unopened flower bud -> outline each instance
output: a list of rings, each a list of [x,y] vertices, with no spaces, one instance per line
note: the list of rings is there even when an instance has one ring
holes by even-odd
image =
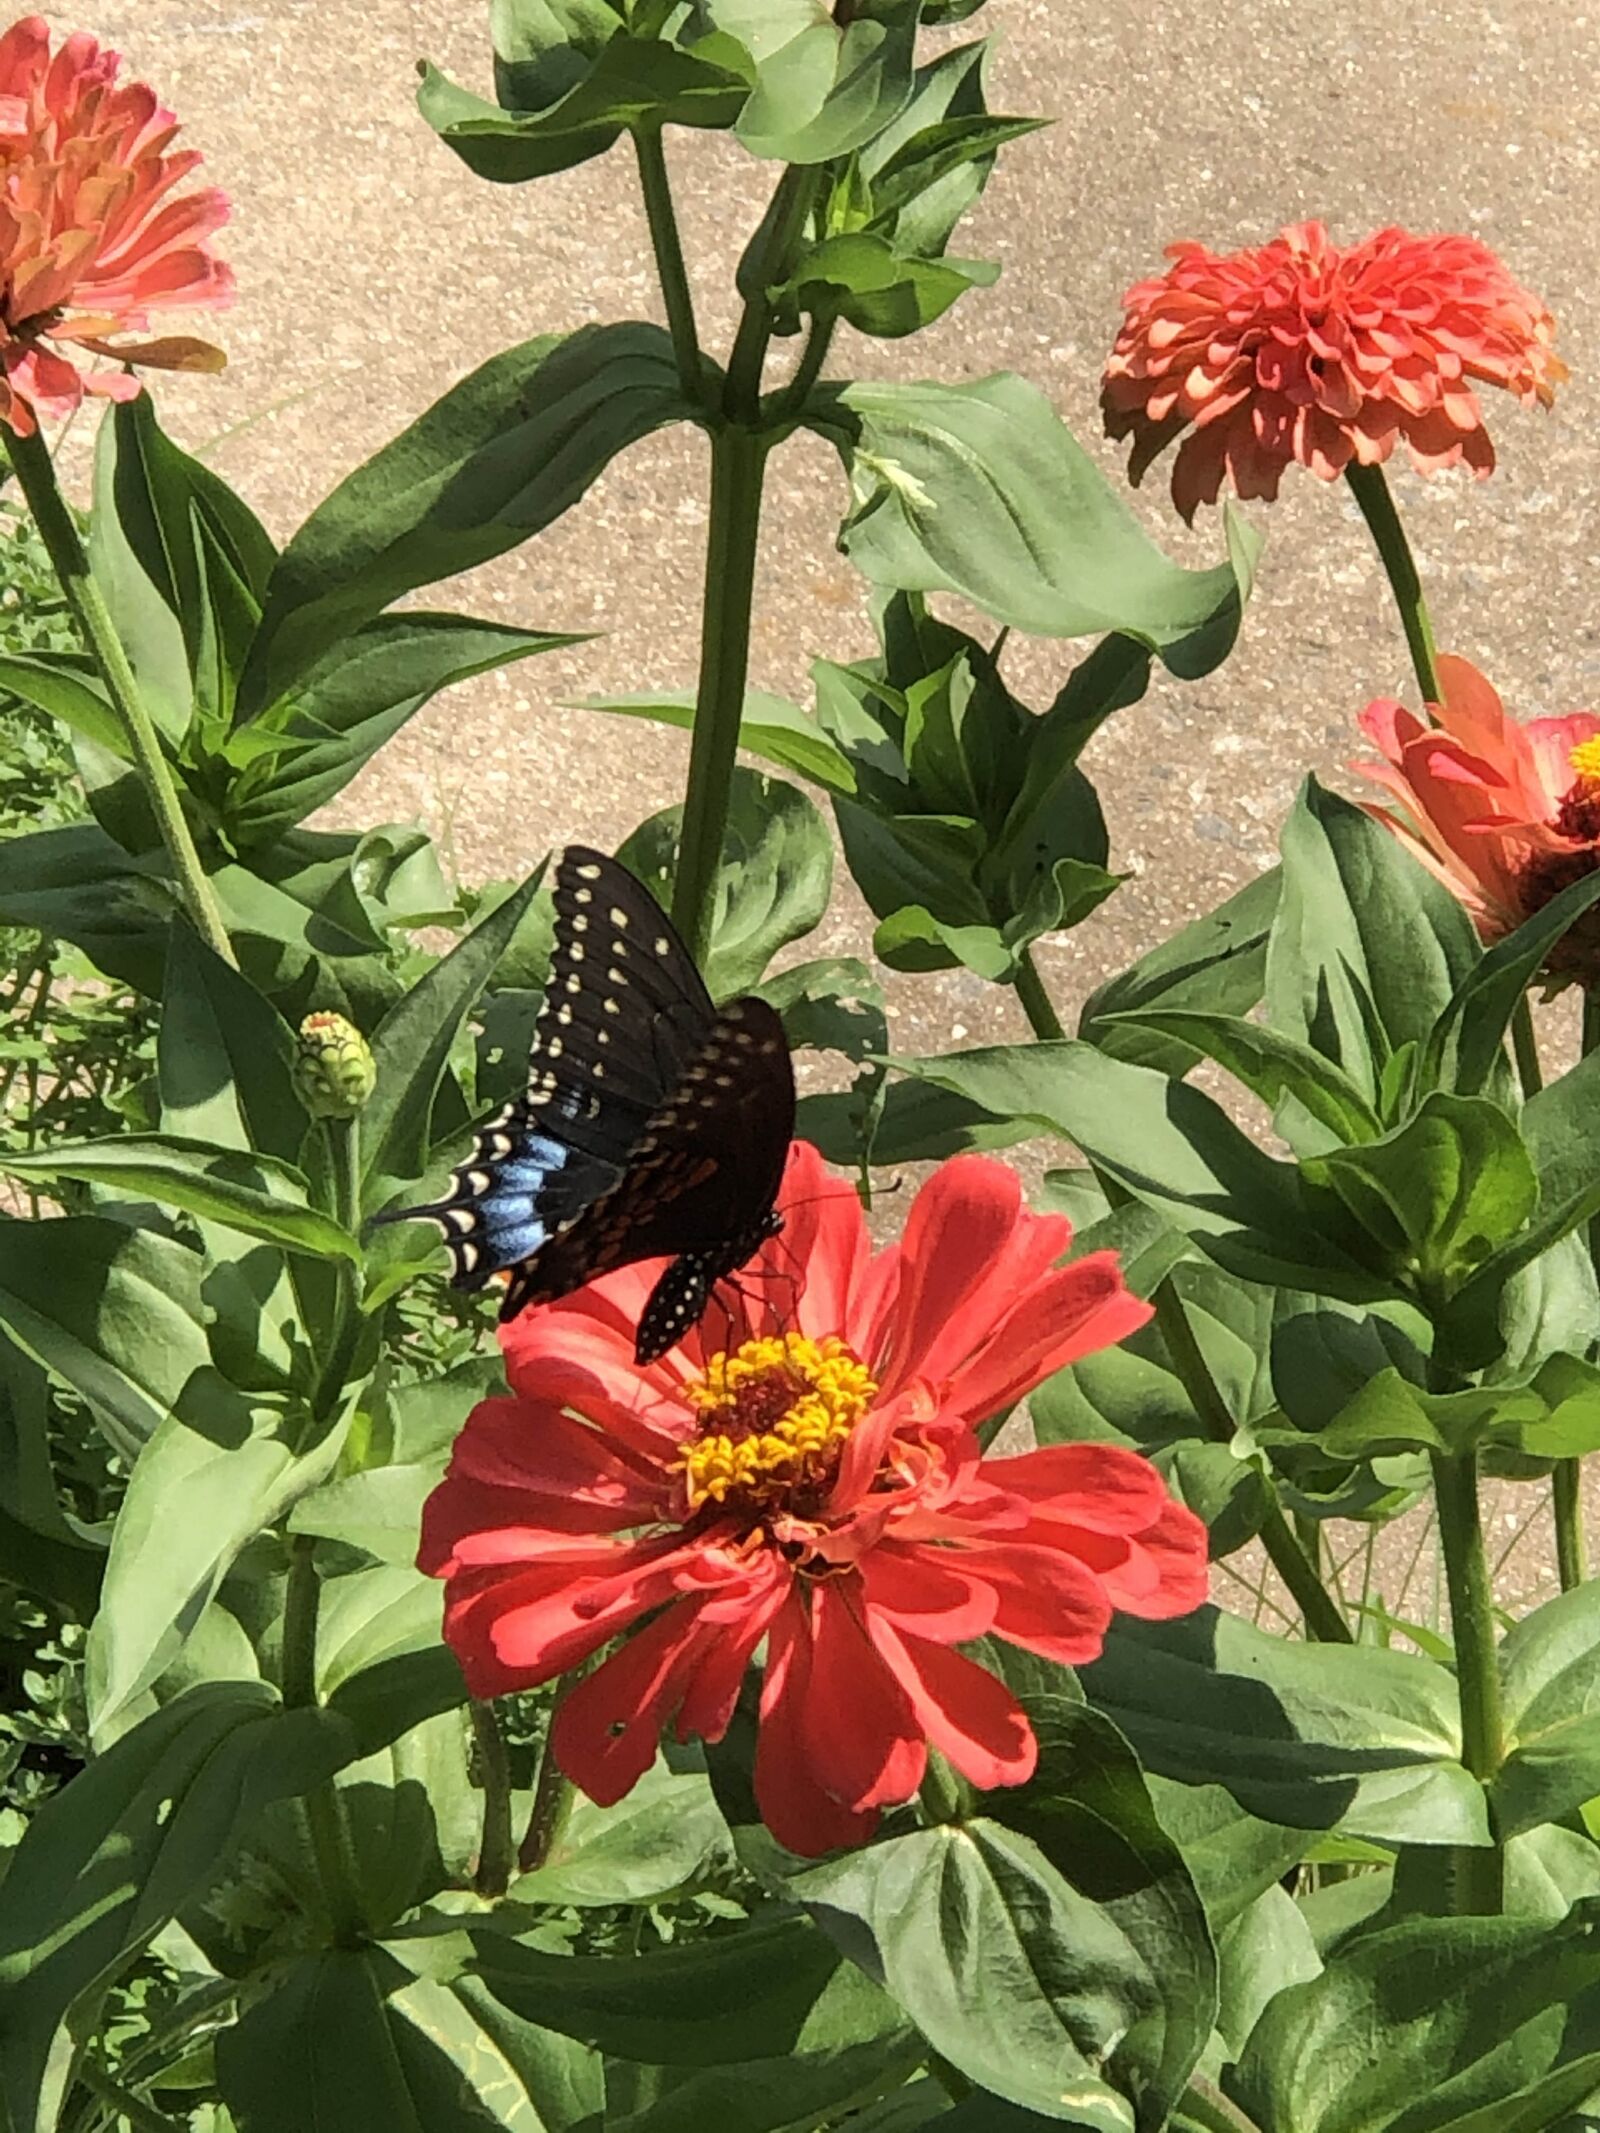
[[[344,1016],[328,1010],[309,1014],[300,1024],[294,1070],[295,1085],[302,1101],[315,1118],[353,1119],[374,1091],[377,1070],[367,1040]]]

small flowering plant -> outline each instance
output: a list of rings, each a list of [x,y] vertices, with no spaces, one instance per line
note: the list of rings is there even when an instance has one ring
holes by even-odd
[[[422,69],[433,184],[530,184],[612,153],[638,187],[657,290],[648,315],[525,340],[449,386],[277,545],[240,495],[163,431],[150,382],[220,358],[164,319],[229,297],[222,205],[162,100],[92,36],[25,17],[0,37],[0,443],[61,587],[74,641],[0,655],[0,682],[71,737],[79,817],[0,842],[0,944],[69,943],[74,999],[135,996],[158,1039],[89,1114],[79,1046],[51,1047],[53,950],[0,987],[0,2130],[515,2133],[897,2133],[948,2118],[951,2133],[1581,2133],[1600,2098],[1600,1587],[1588,1575],[1582,1469],[1600,1445],[1600,715],[1518,718],[1436,632],[1384,467],[1457,479],[1531,443],[1564,375],[1545,304],[1470,236],[1213,231],[1106,308],[1105,418],[1139,476],[1170,443],[1178,510],[1225,502],[1210,560],[1173,562],[1028,380],[842,376],[992,283],[963,219],[1038,122],[991,109],[981,0],[496,0],[477,86]],[[705,438],[709,527],[700,669],[591,708],[691,729],[682,795],[626,838],[604,993],[539,853],[519,883],[449,888],[424,830],[320,815],[436,692],[575,639],[414,600],[546,530],[641,438],[679,423]],[[1243,626],[1264,514],[1291,465],[1349,485],[1392,584],[1416,688],[1348,711],[1364,805],[1307,779],[1271,871],[1070,1003],[1048,959],[1124,878],[1089,772],[1102,724],[1216,669]],[[775,1232],[639,1361],[659,1260],[630,1263],[682,1116],[636,1095],[681,1039],[676,1012],[717,1033],[763,1025],[765,1165],[730,1130],[689,1145],[689,1186],[779,1178]],[[838,459],[839,546],[867,585],[876,649],[816,663],[806,705],[766,695],[750,665],[768,467],[805,430]],[[402,1212],[451,1177],[452,1269],[475,1277],[473,1208],[573,1272],[501,1326]],[[686,264],[674,188],[710,130],[770,184],[741,253]],[[924,1059],[890,1049],[897,974],[966,971],[964,1048]],[[1499,1582],[1486,1543],[1490,1483],[1548,1515],[1559,1594]],[[638,1058],[596,1034],[587,1088],[537,1076],[649,971]],[[90,397],[102,407],[88,533],[57,482],[52,429]],[[1021,700],[1007,648],[1014,635],[1093,642],[1042,708]],[[874,924],[850,956],[815,952],[835,880],[834,839]],[[703,338],[695,292],[723,267],[739,321],[724,347]],[[607,1249],[584,1261],[573,1226],[601,1209]],[[793,1135],[783,1049],[804,1057]]]

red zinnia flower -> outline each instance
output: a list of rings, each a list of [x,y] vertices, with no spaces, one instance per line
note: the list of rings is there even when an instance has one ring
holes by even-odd
[[[1386,760],[1350,766],[1383,788],[1402,809],[1369,808],[1465,905],[1484,937],[1491,940],[1511,931],[1563,889],[1600,866],[1600,717],[1589,711],[1521,723],[1508,715],[1491,684],[1466,660],[1445,654],[1436,660],[1445,701],[1429,707],[1438,723],[1430,726],[1397,700],[1378,699],[1361,715],[1360,726]],[[1591,982],[1600,972],[1600,921],[1590,915],[1571,928],[1558,949],[1553,974]]]
[[[1225,475],[1241,498],[1275,498],[1283,468],[1295,461],[1331,481],[1349,465],[1384,462],[1402,439],[1418,469],[1427,472],[1464,461],[1483,477],[1495,462],[1473,383],[1502,386],[1525,404],[1549,404],[1567,369],[1552,351],[1554,319],[1481,241],[1461,235],[1415,236],[1391,227],[1350,248],[1335,247],[1321,222],[1290,226],[1267,245],[1220,256],[1193,242],[1168,247],[1173,264],[1162,277],[1137,283],[1123,298],[1125,319],[1105,371],[1102,397],[1108,434],[1135,439],[1129,473],[1136,482],[1171,438],[1192,424],[1172,469],[1172,499],[1187,520],[1200,502],[1216,502]]]
[[[1149,1317],[1107,1252],[1059,1269],[1071,1225],[1024,1211],[1016,1176],[993,1159],[949,1161],[916,1196],[901,1245],[873,1255],[855,1192],[796,1143],[782,1194],[786,1233],[744,1272],[722,1342],[702,1327],[652,1367],[633,1362],[634,1327],[656,1268],[627,1267],[513,1321],[502,1335],[513,1394],[476,1407],[424,1515],[421,1567],[448,1580],[444,1628],[476,1695],[489,1696],[563,1674],[641,1620],[645,1625],[563,1699],[552,1736],[560,1766],[598,1802],[621,1799],[652,1761],[663,1726],[715,1741],[727,1729],[748,1661],[767,1639],[755,1781],[764,1819],[788,1847],[811,1855],[869,1835],[880,1809],[915,1795],[931,1743],[977,1786],[1022,1783],[1036,1764],[1029,1721],[1003,1683],[952,1647],[990,1633],[1069,1664],[1095,1657],[1115,1607],[1154,1619],[1187,1613],[1206,1597],[1206,1533],[1145,1460],[1123,1448],[1078,1443],[986,1460],[973,1430],[1064,1364],[1124,1337]]]
[[[207,239],[228,217],[226,197],[215,189],[168,197],[202,159],[192,151],[168,153],[178,128],[173,116],[142,83],[116,84],[120,58],[86,34],[73,34],[53,56],[45,20],[31,15],[0,35],[0,420],[19,435],[32,435],[39,417],[70,413],[87,391],[118,399],[133,398],[141,387],[120,369],[83,374],[59,348],[74,345],[125,362],[189,370],[221,368],[222,351],[191,337],[111,344],[108,334],[147,331],[149,310],[167,306],[220,305],[232,294],[231,270],[211,253]]]

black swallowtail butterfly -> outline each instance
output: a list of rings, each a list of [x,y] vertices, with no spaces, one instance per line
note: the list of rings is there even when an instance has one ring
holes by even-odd
[[[577,845],[562,853],[554,875],[555,935],[546,993],[532,1038],[527,1091],[487,1125],[443,1200],[382,1217],[434,1219],[445,1235],[457,1288],[477,1289],[509,1269],[501,1322],[626,1263],[670,1254],[636,1329],[636,1358],[643,1364],[660,1356],[702,1315],[718,1282],[737,1270],[782,1224],[774,1208],[794,1125],[795,1089],[789,1048],[776,1010],[753,996],[717,1009],[681,939],[646,888],[617,860]]]

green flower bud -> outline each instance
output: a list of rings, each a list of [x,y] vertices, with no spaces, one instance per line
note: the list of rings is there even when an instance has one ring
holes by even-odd
[[[373,1092],[377,1071],[371,1051],[363,1035],[341,1014],[321,1010],[306,1017],[300,1025],[294,1071],[295,1084],[302,1101],[315,1118],[354,1119]]]

